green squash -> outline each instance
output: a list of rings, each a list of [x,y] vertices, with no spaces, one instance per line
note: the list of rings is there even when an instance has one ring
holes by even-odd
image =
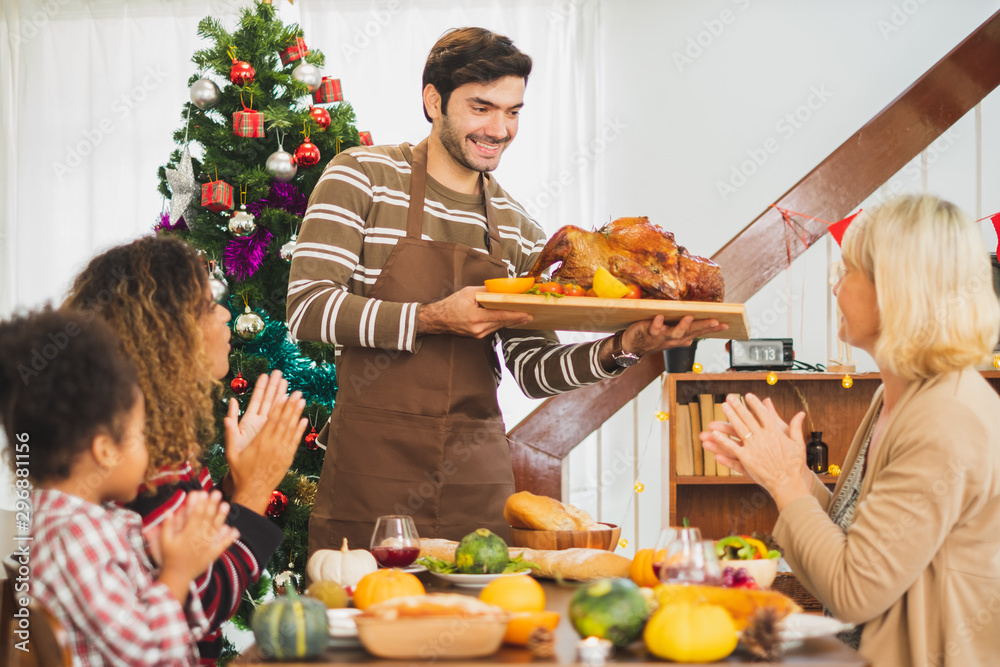
[[[264,604],[257,608],[252,618],[251,625],[260,652],[267,658],[305,658],[314,657],[322,653],[329,641],[328,620],[325,603],[312,598],[298,596],[290,588],[288,593]]]
[[[509,549],[503,539],[485,528],[480,528],[464,537],[457,548],[455,554],[455,561],[457,572],[465,574],[495,574],[503,572],[509,562]]]
[[[649,606],[637,585],[629,579],[619,578],[601,580],[584,585],[577,589],[571,598],[569,608],[569,617],[575,629],[582,638],[594,636],[610,640],[618,647],[623,647],[640,637],[649,614]]]

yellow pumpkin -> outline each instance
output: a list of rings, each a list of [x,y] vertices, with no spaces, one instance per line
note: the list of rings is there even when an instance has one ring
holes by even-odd
[[[655,612],[649,620],[644,630],[644,639],[647,649],[658,657],[682,663],[708,663],[721,660],[733,653],[738,641],[736,628],[730,615],[723,607],[709,604],[679,602],[666,605]]]
[[[652,567],[654,549],[641,549],[636,552],[629,569],[629,576],[633,582],[640,586],[652,588],[660,584],[659,580]],[[666,550],[660,550],[659,554],[662,559]]]
[[[349,550],[346,537],[340,550],[325,549],[317,550],[310,558],[307,564],[306,571],[311,582],[334,581],[346,589],[354,587],[364,575],[375,571],[379,568],[373,555],[365,549]]]
[[[364,610],[373,605],[392,598],[426,594],[425,588],[418,578],[412,574],[396,569],[383,569],[367,574],[361,578],[356,587],[353,596],[355,607]]]

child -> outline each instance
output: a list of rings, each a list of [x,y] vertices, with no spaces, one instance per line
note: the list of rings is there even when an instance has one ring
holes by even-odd
[[[30,595],[51,611],[69,632],[75,665],[186,665],[197,663],[196,639],[208,625],[197,595],[190,594],[193,580],[234,541],[239,531],[224,524],[228,508],[218,493],[190,495],[185,515],[168,518],[150,548],[162,567],[157,572],[146,555],[139,515],[114,505],[133,500],[145,473],[148,459],[144,437],[145,401],[137,383],[135,368],[118,351],[118,341],[109,326],[81,310],[46,310],[0,323],[0,415],[11,450],[17,442],[17,457],[8,452],[8,462],[16,472],[26,469],[34,488],[31,494]],[[26,484],[18,484],[19,497],[26,497]]]

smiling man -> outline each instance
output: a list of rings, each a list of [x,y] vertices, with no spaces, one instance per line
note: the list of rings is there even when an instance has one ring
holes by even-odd
[[[288,325],[294,337],[335,345],[338,392],[330,422],[318,439],[327,449],[309,529],[310,551],[340,546],[345,536],[354,547],[367,547],[378,515],[411,514],[420,536],[458,539],[483,526],[507,538],[509,530],[501,512],[514,487],[509,451],[496,394],[501,375],[497,343],[512,374],[527,396],[542,398],[581,387],[620,373],[646,351],[690,344],[692,337],[722,328],[715,320],[666,326],[660,319],[634,324],[614,337],[576,345],[561,345],[553,332],[504,329],[531,321],[528,314],[480,309],[474,299],[485,279],[525,275],[546,243],[543,231],[490,175],[515,137],[532,62],[508,38],[478,27],[448,31],[431,49],[423,74],[423,112],[432,125],[431,134],[417,145],[358,147],[342,152],[329,163],[312,194],[294,254],[288,292]]]

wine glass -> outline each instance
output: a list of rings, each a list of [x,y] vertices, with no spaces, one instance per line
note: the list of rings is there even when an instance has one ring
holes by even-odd
[[[420,544],[419,537],[411,516],[405,515],[386,515],[378,518],[373,533],[371,543],[371,552],[380,566],[389,568],[396,567],[402,568],[410,565],[418,558],[420,551]]]
[[[656,577],[662,581],[664,580],[661,573],[666,560],[666,555],[669,545],[676,540],[701,541],[701,536],[699,528],[679,527],[672,526],[662,529],[656,543],[651,561],[652,568]]]
[[[714,584],[721,580],[722,571],[711,540],[695,540],[682,538],[673,540],[668,546],[666,552],[666,564],[661,569],[661,574],[660,578],[663,583],[682,584]]]

